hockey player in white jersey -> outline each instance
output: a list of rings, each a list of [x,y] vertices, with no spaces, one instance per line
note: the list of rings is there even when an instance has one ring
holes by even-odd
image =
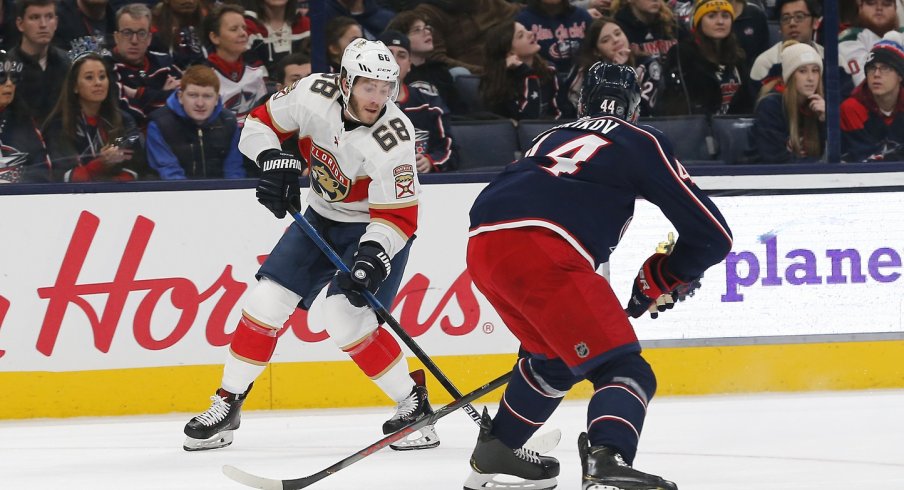
[[[415,166],[414,128],[394,102],[398,92],[398,65],[383,43],[357,39],[344,50],[340,74],[313,74],[278,92],[248,115],[238,147],[263,170],[257,189],[257,199],[281,220],[289,208],[300,209],[299,179],[303,163],[281,149],[281,142],[295,134],[310,170],[311,184],[305,217],[347,263],[352,274],[337,274],[336,267],[297,226],[290,226],[257,273],[258,283],[250,292],[225,363],[221,386],[207,411],[191,419],[185,427],[185,450],[212,449],[229,445],[240,422],[240,409],[255,379],[263,372],[275,349],[278,332],[297,307],[309,309],[308,321],[313,331],[325,329],[333,340],[397,405],[396,413],[383,425],[383,433],[393,432],[431,411],[421,370],[409,375],[407,362],[396,339],[378,324],[377,317],[359,291],[369,290],[385,305],[391,305],[400,283],[417,223],[419,186]],[[430,425],[417,437],[395,444],[393,449],[419,449],[438,446],[439,440]]]

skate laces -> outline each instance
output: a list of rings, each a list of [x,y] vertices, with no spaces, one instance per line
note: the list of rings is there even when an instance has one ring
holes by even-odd
[[[416,411],[419,405],[418,400],[418,394],[416,389],[405,399],[398,403],[396,411],[392,418],[393,420],[408,417]]]
[[[214,395],[210,397],[213,403],[209,409],[196,417],[200,422],[206,426],[211,426],[225,419],[229,412],[231,407],[229,403],[226,402],[224,398],[218,395]]]
[[[514,454],[519,458],[525,461],[535,464],[540,464],[541,461],[538,452],[534,451],[522,447],[514,450]]]

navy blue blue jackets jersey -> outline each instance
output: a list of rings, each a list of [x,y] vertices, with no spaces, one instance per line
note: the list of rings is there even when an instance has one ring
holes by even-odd
[[[524,158],[510,165],[491,182],[476,199],[470,213],[471,235],[496,229],[537,226],[555,231],[570,243],[596,267],[608,260],[632,218],[637,197],[642,197],[658,206],[676,228],[679,238],[668,262],[670,272],[685,281],[699,277],[707,268],[722,260],[731,248],[731,233],[723,217],[711,200],[695,185],[682,165],[674,158],[671,143],[657,130],[648,126],[637,126],[613,117],[584,118],[556,127],[538,136]]]

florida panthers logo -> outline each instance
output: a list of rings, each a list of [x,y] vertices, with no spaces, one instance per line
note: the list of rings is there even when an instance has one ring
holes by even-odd
[[[350,189],[350,179],[344,174],[339,166],[335,156],[328,151],[316,145],[312,145],[310,154],[311,172],[311,186],[313,190],[325,200],[329,202],[338,202],[344,200],[348,194]]]

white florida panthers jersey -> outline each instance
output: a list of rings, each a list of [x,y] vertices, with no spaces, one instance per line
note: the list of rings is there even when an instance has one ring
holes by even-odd
[[[283,141],[297,132],[302,156],[306,159],[310,170],[311,191],[307,199],[309,205],[320,215],[341,222],[370,222],[361,241],[375,240],[392,256],[403,247],[417,227],[419,185],[415,168],[415,131],[409,119],[393,102],[387,103],[383,114],[372,126],[350,125],[348,131],[343,120],[338,74],[313,74],[273,95],[265,104],[254,109],[246,120],[238,148],[255,162],[260,153],[268,149],[279,148]]]

